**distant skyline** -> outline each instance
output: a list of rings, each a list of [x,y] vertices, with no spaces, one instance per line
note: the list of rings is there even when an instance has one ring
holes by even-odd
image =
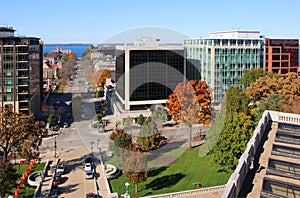
[[[136,37],[147,36],[159,36],[163,42],[182,42],[182,37],[209,37],[209,32],[228,30],[260,30],[262,34],[268,37],[294,38],[299,39],[300,35],[299,16],[300,1],[290,0],[283,1],[281,0],[254,0],[250,1],[232,0],[214,0],[210,1],[184,0],[130,0],[126,1],[118,0],[111,1],[97,0],[75,1],[63,1],[53,0],[49,1],[31,0],[19,1],[21,0],[1,0],[0,3],[1,10],[0,15],[0,26],[7,26],[12,27],[17,30],[17,34],[22,35],[40,37],[46,44],[57,43],[103,43],[114,40],[123,40],[123,42],[132,42]],[[131,31],[134,32],[130,36],[123,34]],[[152,26],[158,31],[150,32]]]

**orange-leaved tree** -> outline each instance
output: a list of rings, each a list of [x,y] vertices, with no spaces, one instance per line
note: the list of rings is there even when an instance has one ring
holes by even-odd
[[[202,123],[205,125],[209,125],[212,111],[211,104],[212,97],[211,94],[211,90],[205,81],[200,81],[196,82],[194,79],[186,83],[179,83],[173,92],[169,97],[166,103],[166,108],[168,109],[168,113],[174,116],[174,121],[181,120],[189,127],[189,146],[191,149],[191,141],[192,125],[196,123]]]
[[[105,83],[107,78],[111,78],[111,74],[109,69],[100,69],[102,70],[98,70],[95,74],[93,78],[93,84],[97,85],[98,86],[103,86]]]

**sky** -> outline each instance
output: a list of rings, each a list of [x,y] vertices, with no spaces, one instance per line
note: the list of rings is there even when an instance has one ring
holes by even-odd
[[[228,30],[260,30],[262,34],[269,37],[292,38],[300,38],[300,1],[296,0],[185,0],[115,0],[111,1],[107,0],[86,0],[82,1],[60,0],[0,0],[0,26],[7,26],[12,27],[17,30],[17,34],[22,35],[38,37],[42,39],[46,44],[57,43],[105,43],[109,41],[116,41],[131,42],[136,37],[148,36],[161,37],[162,42],[182,42],[181,39],[185,37],[191,38],[202,37],[209,37],[209,32]]]

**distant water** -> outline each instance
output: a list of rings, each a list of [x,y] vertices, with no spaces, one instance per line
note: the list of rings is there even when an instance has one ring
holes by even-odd
[[[63,45],[65,44],[61,45],[54,45],[50,44],[52,45],[44,45],[43,51],[48,53],[49,53],[53,50],[56,50],[58,48],[62,48],[62,50],[70,50],[76,54],[77,56],[77,58],[82,58],[82,54],[85,50],[89,48],[89,44],[81,44],[75,45],[77,44]]]

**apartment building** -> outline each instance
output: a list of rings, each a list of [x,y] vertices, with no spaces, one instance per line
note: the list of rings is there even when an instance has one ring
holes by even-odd
[[[40,38],[21,36],[15,35],[15,30],[11,27],[0,27],[0,107],[4,107],[11,106],[15,112],[21,112],[27,114],[36,114],[40,112],[41,106],[42,88],[43,66],[43,44]]]

